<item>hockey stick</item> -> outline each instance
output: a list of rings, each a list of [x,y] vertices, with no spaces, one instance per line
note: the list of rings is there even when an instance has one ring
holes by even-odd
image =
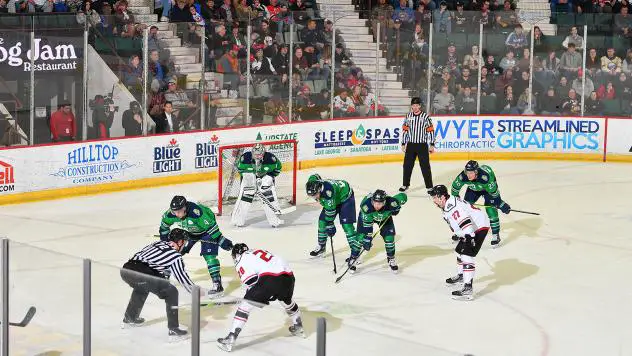
[[[339,283],[340,281],[347,273],[351,268],[351,267],[356,265],[365,249],[363,248],[362,248],[358,256],[355,260],[352,265],[348,265],[346,269],[341,276],[337,277],[335,281],[335,283]],[[382,222],[378,228],[372,235],[371,240],[373,240],[378,233],[380,233],[381,229],[385,224],[388,220],[392,218],[392,215],[382,221]]]
[[[514,212],[532,215],[536,215],[538,216],[542,214],[535,212],[531,212],[513,209],[510,209],[510,212]],[[479,204],[472,204],[472,205],[480,207],[489,208],[498,208],[494,206],[491,206]]]
[[[337,274],[337,270],[336,263],[335,255],[333,241],[333,236],[330,236],[329,239],[330,239],[330,243],[332,254],[333,266],[333,270],[334,274]]]
[[[13,322],[9,322],[10,327],[11,326],[22,327],[26,327],[30,322],[34,316],[36,312],[36,308],[32,305],[27,311],[27,312],[23,319],[18,323]]]
[[[291,206],[287,208],[282,209],[278,209],[272,205],[272,203],[258,190],[257,189],[256,195],[260,198],[262,202],[270,208],[275,214],[279,215],[283,215],[292,212],[296,210],[296,206]]]

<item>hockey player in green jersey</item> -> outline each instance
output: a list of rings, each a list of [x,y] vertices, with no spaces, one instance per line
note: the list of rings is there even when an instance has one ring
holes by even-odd
[[[336,232],[334,221],[337,215],[339,215],[339,221],[344,231],[351,250],[350,256],[347,260],[352,272],[355,270],[354,262],[360,254],[361,246],[354,227],[356,220],[356,213],[354,193],[348,182],[341,180],[322,179],[318,174],[313,174],[309,178],[306,184],[306,190],[307,194],[321,204],[322,208],[318,222],[318,247],[309,253],[311,257],[321,256],[325,256],[327,237],[333,238]]]
[[[215,216],[209,207],[187,201],[184,196],[174,196],[170,204],[170,209],[163,214],[162,220],[159,231],[160,239],[164,241],[168,241],[169,231],[174,228],[181,228],[191,234],[191,239],[183,248],[181,252],[185,254],[189,252],[195,243],[201,241],[201,250],[200,255],[205,259],[210,276],[214,286],[209,291],[209,296],[214,297],[222,296],[224,291],[221,280],[220,269],[220,264],[217,256],[219,247],[227,251],[231,251],[233,245],[230,239],[223,236],[216,222]]]
[[[459,174],[452,183],[451,195],[458,196],[462,187],[467,185],[467,189],[463,198],[468,203],[473,204],[482,196],[484,199],[485,210],[489,218],[492,231],[492,239],[491,243],[493,247],[498,247],[501,240],[499,235],[500,225],[497,208],[507,215],[511,211],[511,207],[501,198],[498,188],[498,184],[494,173],[490,166],[485,165],[479,166],[477,161],[471,160],[466,163],[464,171]]]
[[[404,193],[398,193],[392,197],[387,195],[385,191],[378,189],[373,193],[366,196],[361,202],[357,225],[357,231],[359,236],[358,240],[362,242],[364,250],[369,251],[372,246],[373,230],[373,224],[377,224],[380,228],[380,232],[385,244],[388,265],[393,272],[397,274],[398,268],[395,258],[395,235],[396,235],[393,217],[399,213],[401,208],[407,201],[407,195]]]
[[[251,151],[242,154],[237,165],[237,168],[241,176],[240,190],[238,198],[231,216],[231,223],[236,226],[240,227],[245,225],[245,221],[250,207],[255,197],[259,197],[262,201],[264,209],[267,219],[271,226],[276,227],[284,223],[276,214],[274,210],[279,211],[280,207],[277,197],[275,185],[275,179],[280,173],[282,168],[282,164],[274,154],[265,151],[265,147],[262,144],[258,143],[253,146]],[[268,205],[264,200],[265,199],[270,204]]]

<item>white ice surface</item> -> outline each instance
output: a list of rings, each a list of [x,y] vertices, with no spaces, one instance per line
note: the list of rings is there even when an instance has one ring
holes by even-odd
[[[455,262],[449,230],[438,210],[422,191],[420,174],[416,168],[409,202],[395,220],[397,231],[397,258],[402,272],[396,276],[387,271],[383,243],[377,239],[355,276],[348,275],[340,284],[335,284],[330,253],[325,259],[309,260],[307,254],[316,244],[316,221],[320,208],[313,202],[307,202],[302,185],[312,170],[299,172],[297,211],[285,217],[286,225],[277,229],[268,228],[262,211],[251,210],[250,226],[238,230],[228,225],[228,217],[219,217],[220,228],[231,240],[247,242],[248,246],[267,249],[289,260],[297,277],[295,297],[302,310],[308,333],[307,340],[287,337],[287,320],[279,304],[253,311],[233,353],[240,355],[315,355],[315,319],[320,316],[328,318],[328,355],[462,355],[468,353],[478,356],[509,355],[632,355],[632,327],[630,323],[632,284],[628,279],[632,265],[632,187],[632,165],[572,162],[500,161],[488,162],[497,173],[502,196],[513,208],[541,212],[541,217],[519,214],[501,215],[502,248],[492,250],[487,241],[477,258],[474,302],[453,302],[443,280],[454,273]],[[29,305],[36,305],[38,312],[29,328],[11,328],[11,355],[81,355],[81,257],[93,258],[93,355],[189,355],[189,342],[167,343],[164,303],[151,295],[142,313],[149,325],[124,331],[119,326],[131,290],[118,276],[118,268],[136,251],[155,239],[161,215],[174,194],[182,194],[194,201],[210,199],[214,195],[216,181],[0,207],[0,235],[11,238],[11,319],[19,319]],[[394,194],[401,183],[401,164],[381,164],[318,169],[324,177],[347,179],[356,190],[356,204],[369,191],[381,187]],[[202,308],[202,354],[219,355],[214,339],[225,336],[231,324],[235,306]],[[198,247],[185,258],[188,270],[201,286],[209,287],[210,281]],[[449,185],[464,162],[433,162],[434,182]],[[220,252],[225,286],[232,296],[242,296],[228,252]],[[349,250],[340,227],[335,241],[337,266],[341,269]],[[186,309],[179,317],[184,326],[190,321]],[[189,295],[181,293],[181,303],[189,302]]]

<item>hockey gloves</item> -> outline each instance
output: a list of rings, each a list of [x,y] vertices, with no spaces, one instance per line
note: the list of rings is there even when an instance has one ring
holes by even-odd
[[[335,236],[336,232],[336,228],[333,222],[326,224],[325,230],[326,234],[330,237],[331,237]]]
[[[372,239],[370,237],[366,236],[363,240],[363,249],[367,251],[369,251],[371,249],[372,245]]]
[[[232,241],[224,237],[223,236],[219,242],[219,246],[224,250],[229,251],[232,249],[233,245]]]
[[[186,242],[186,243],[180,251],[181,255],[184,255],[190,252],[190,251],[193,247],[197,241],[198,240],[190,240]]]
[[[511,210],[511,209],[510,205],[503,201],[500,205],[499,208],[504,214],[509,214]]]

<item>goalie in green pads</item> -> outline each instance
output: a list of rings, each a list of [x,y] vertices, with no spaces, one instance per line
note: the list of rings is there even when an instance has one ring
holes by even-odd
[[[369,251],[372,246],[373,230],[373,224],[377,224],[380,229],[380,233],[384,241],[388,264],[392,272],[397,274],[398,268],[395,258],[395,235],[396,235],[393,217],[399,213],[401,208],[407,201],[407,195],[404,193],[399,193],[391,197],[383,190],[378,189],[373,193],[368,195],[362,200],[357,225],[357,230],[359,235],[359,239],[362,243],[364,250]]]

